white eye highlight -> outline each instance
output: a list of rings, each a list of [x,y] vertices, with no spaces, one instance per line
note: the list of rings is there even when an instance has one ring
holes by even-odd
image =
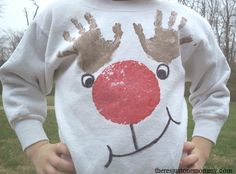
[[[165,64],[160,64],[157,68],[156,73],[157,77],[162,80],[164,80],[168,78],[170,70],[169,71],[169,66]]]
[[[83,76],[82,74],[81,81],[82,85],[86,88],[91,88],[95,80],[94,76],[90,74],[84,74]]]

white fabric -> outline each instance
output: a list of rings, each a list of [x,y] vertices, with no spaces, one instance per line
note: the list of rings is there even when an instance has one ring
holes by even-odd
[[[230,71],[226,61],[218,46],[210,27],[204,19],[190,9],[173,2],[149,0],[112,1],[102,0],[58,0],[42,11],[26,32],[18,47],[12,56],[0,69],[0,75],[3,86],[3,101],[5,110],[11,126],[15,129],[20,140],[23,149],[38,141],[47,139],[41,125],[46,117],[46,102],[45,98],[55,83],[55,109],[61,141],[68,145],[78,173],[83,174],[125,174],[150,174],[155,172],[155,168],[165,169],[177,169],[182,153],[182,148],[186,137],[188,113],[184,95],[184,87],[185,81],[192,81],[190,101],[193,106],[193,117],[196,124],[193,136],[201,136],[215,142],[222,126],[228,115],[229,92],[225,85],[229,77]],[[72,54],[64,58],[59,58],[57,54],[70,49],[74,42],[67,42],[62,36],[65,31],[69,32],[71,37],[80,38],[79,31],[71,21],[72,17],[84,26],[85,31],[89,31],[89,26],[84,17],[88,12],[94,17],[103,37],[107,40],[114,40],[114,34],[111,27],[120,22],[123,33],[118,47],[113,53],[110,60],[92,74],[96,83],[104,71],[118,63],[133,61],[139,66],[143,65],[154,74],[160,88],[160,100],[153,110],[145,119],[133,124],[137,144],[136,151],[129,123],[120,124],[106,118],[101,110],[97,109],[97,104],[104,102],[95,100],[96,87],[87,88],[82,85],[81,77],[86,73],[77,60],[84,51],[78,50],[78,55]],[[157,61],[151,56],[146,53],[134,29],[133,23],[140,24],[147,39],[154,37],[154,23],[157,9],[163,12],[162,27],[168,30],[168,20],[173,10],[178,14],[172,31],[177,31],[179,38],[189,37],[193,40],[179,46],[179,55],[169,63]],[[168,65],[170,73],[167,79],[161,80],[156,74],[157,67],[163,63]],[[121,157],[114,155],[108,166],[109,152],[108,145],[114,154],[118,155],[135,153]],[[179,31],[178,26],[181,22],[182,17],[187,18],[187,24]],[[117,112],[129,113],[129,106],[117,109]],[[143,84],[136,84],[136,86],[126,87],[135,90],[140,90]],[[144,110],[152,106],[144,105],[137,105],[137,109]],[[140,150],[158,137],[158,141],[144,149]],[[116,99],[110,92],[111,98],[111,106]],[[141,96],[140,102],[147,96]],[[169,55],[168,51],[162,55]],[[90,49],[88,53],[96,50]],[[130,112],[135,112],[133,107]],[[173,43],[171,39],[167,43]]]

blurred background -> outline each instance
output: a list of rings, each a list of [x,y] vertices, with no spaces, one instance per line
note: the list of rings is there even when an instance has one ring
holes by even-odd
[[[179,0],[177,1],[191,8],[199,13],[208,20],[215,34],[215,37],[231,68],[232,72],[228,84],[231,94],[230,113],[228,121],[225,124],[219,137],[217,144],[214,148],[211,156],[205,168],[223,169],[225,173],[236,173],[236,102],[236,21],[236,0]],[[14,51],[24,34],[24,32],[42,8],[43,9],[51,0],[0,0],[0,67],[4,64]],[[33,167],[22,151],[15,134],[10,127],[6,118],[2,104],[2,100],[0,98],[0,174],[34,174],[36,173]],[[44,126],[49,137],[52,143],[59,141],[55,117],[53,92],[47,97],[48,105],[48,118]],[[188,136],[190,140],[194,124],[191,115],[191,107],[189,104],[189,117]],[[186,85],[186,100],[189,95],[189,82]],[[2,91],[0,83],[0,96]]]

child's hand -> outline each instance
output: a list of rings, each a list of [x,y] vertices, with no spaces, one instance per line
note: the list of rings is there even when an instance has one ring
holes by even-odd
[[[182,157],[179,168],[182,169],[203,169],[204,166],[210,154],[213,143],[206,139],[201,137],[194,137],[192,141],[193,142],[187,142],[184,144],[183,151],[186,155]]]
[[[183,152],[187,155],[184,155],[181,159],[180,163],[180,167],[178,168],[187,169],[202,169],[204,165],[204,164],[203,160],[201,163],[200,159],[200,155],[202,154],[199,154],[199,150],[197,149],[196,148],[194,143],[192,142],[186,142],[184,145]]]
[[[74,164],[73,164],[72,160],[63,159],[61,156],[65,156],[71,158],[70,155],[69,151],[66,145],[62,143],[52,144],[51,144],[47,141],[41,141],[27,148],[26,151],[27,156],[30,158],[35,167],[38,174],[71,174],[76,173],[75,170]]]

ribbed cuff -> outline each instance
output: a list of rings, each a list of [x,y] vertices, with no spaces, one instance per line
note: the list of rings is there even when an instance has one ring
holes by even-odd
[[[15,131],[20,142],[23,150],[24,150],[31,145],[37,142],[44,140],[48,140],[48,137],[47,137],[42,125],[43,124],[39,121],[34,119],[29,119],[25,120],[22,120],[16,123],[14,127]]]
[[[199,118],[195,120],[195,125],[193,133],[193,137],[196,136],[200,136],[210,140],[211,141],[216,144],[217,139],[221,129],[224,123],[224,120],[221,120],[212,118],[212,120],[210,119],[205,119],[202,117],[201,119],[199,116]]]

